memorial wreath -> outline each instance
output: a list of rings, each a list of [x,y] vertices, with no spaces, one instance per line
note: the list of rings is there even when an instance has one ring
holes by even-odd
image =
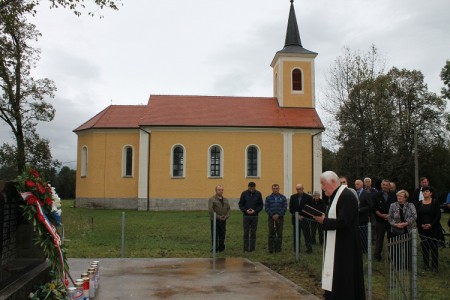
[[[18,191],[25,203],[21,206],[24,218],[32,225],[36,234],[36,244],[41,247],[50,264],[51,271],[50,273],[51,281],[39,287],[36,292],[30,294],[30,299],[64,299],[66,293],[66,289],[69,283],[67,277],[69,268],[67,262],[65,254],[65,248],[56,227],[61,226],[61,201],[53,187],[45,181],[35,169],[27,165],[23,174],[17,177],[16,182]]]

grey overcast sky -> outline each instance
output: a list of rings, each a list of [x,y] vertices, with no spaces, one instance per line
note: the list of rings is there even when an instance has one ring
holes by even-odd
[[[119,11],[104,10],[102,19],[86,16],[76,17],[71,11],[62,9],[48,9],[48,3],[44,1],[33,21],[43,35],[37,43],[43,53],[33,75],[38,78],[45,77],[52,79],[58,88],[55,98],[50,100],[56,109],[54,122],[39,124],[39,133],[50,140],[53,157],[75,169],[76,153],[76,135],[71,131],[111,104],[146,104],[151,94],[251,96],[272,96],[272,71],[270,63],[276,52],[283,48],[290,4],[290,0],[188,0],[125,0]],[[294,5],[303,46],[319,54],[316,59],[316,96],[320,98],[326,88],[325,74],[338,56],[342,55],[344,45],[355,51],[367,52],[373,43],[387,60],[387,70],[392,66],[422,71],[430,91],[440,94],[442,84],[439,74],[450,54],[450,0],[313,0],[295,0]],[[0,140],[10,139],[10,128],[0,123]]]

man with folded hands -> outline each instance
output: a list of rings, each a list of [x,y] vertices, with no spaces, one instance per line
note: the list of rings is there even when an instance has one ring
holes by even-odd
[[[310,216],[303,211],[306,204],[311,206],[312,202],[312,197],[308,194],[304,192],[304,188],[302,184],[297,184],[296,187],[297,193],[293,194],[290,198],[289,205],[289,210],[292,215],[294,250],[295,251],[296,242],[295,244],[297,234],[296,230],[295,221],[295,213],[298,212],[299,230],[298,234],[299,246],[299,250],[300,252],[301,238],[301,232],[303,232],[306,248],[307,253],[312,253],[311,238],[311,225],[312,221]]]

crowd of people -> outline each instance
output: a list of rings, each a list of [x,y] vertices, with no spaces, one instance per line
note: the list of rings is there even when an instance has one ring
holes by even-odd
[[[264,201],[254,182],[248,183],[248,189],[242,192],[239,202],[239,208],[243,214],[243,252],[254,252],[259,213],[264,209],[268,218],[268,252],[273,253],[280,252],[282,247],[284,219],[288,210],[291,214],[294,243],[294,251],[301,248],[302,234],[306,253],[312,253],[313,249],[312,245],[317,242],[324,246],[324,256],[322,278],[322,287],[325,291],[325,299],[364,299],[364,287],[362,261],[362,253],[367,253],[369,245],[367,238],[369,220],[373,227],[375,248],[373,257],[378,261],[382,261],[384,238],[390,239],[402,235],[411,234],[412,228],[417,228],[421,240],[420,244],[425,268],[438,272],[438,241],[442,228],[440,224],[441,213],[437,197],[437,192],[431,187],[426,177],[420,178],[420,185],[409,198],[409,192],[403,189],[398,191],[395,183],[387,179],[383,179],[379,190],[372,186],[372,178],[356,179],[354,183],[354,189],[348,186],[347,178],[343,176],[339,177],[332,170],[321,174],[321,186],[323,193],[315,191],[311,195],[305,192],[302,184],[296,184],[296,192],[287,199],[280,191],[280,185],[272,184],[272,193],[266,197]],[[227,199],[223,197],[223,186],[217,186],[215,195],[209,199],[209,210],[211,217],[211,234],[213,238],[213,228],[215,223],[216,233],[215,250],[221,253],[225,248],[226,222],[230,213],[230,205]],[[404,265],[408,265],[409,256],[401,256],[405,261]]]
[[[318,241],[322,246],[324,241],[324,235],[322,226],[313,220],[313,217],[304,212],[305,206],[309,206],[319,212],[325,214],[326,210],[326,204],[321,198],[321,193],[316,191],[311,195],[304,192],[304,188],[302,184],[297,184],[296,189],[298,192],[290,196],[289,200],[281,193],[279,184],[272,184],[272,193],[266,197],[264,201],[261,192],[257,190],[255,182],[249,182],[248,189],[242,192],[239,201],[239,208],[243,215],[243,252],[251,252],[255,251],[257,229],[260,212],[264,209],[268,218],[268,249],[270,253],[280,252],[282,248],[284,219],[288,209],[291,214],[294,242],[294,252],[297,234],[295,223],[295,217],[298,216],[299,228],[298,239],[301,246],[301,242],[302,232],[306,248],[306,253],[312,253],[312,245]],[[222,252],[225,248],[226,222],[229,217],[231,208],[228,199],[223,196],[224,190],[223,186],[219,185],[215,187],[215,194],[208,200],[208,207],[211,223],[211,240],[216,252]],[[213,238],[214,228],[216,229],[216,239]],[[214,220],[214,212],[216,216]]]

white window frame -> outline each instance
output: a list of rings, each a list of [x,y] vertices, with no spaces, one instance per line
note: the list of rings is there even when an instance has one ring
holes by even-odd
[[[291,69],[290,75],[291,85],[290,84],[291,92],[294,93],[303,94],[304,92],[305,87],[304,86],[304,72],[302,68],[298,67],[295,67]],[[292,74],[295,69],[296,69],[300,70],[301,74],[301,90],[294,90],[293,87],[293,78]]]
[[[244,166],[245,168],[244,173],[246,178],[260,178],[261,172],[261,151],[260,147],[254,144],[249,144],[245,149],[245,162]],[[257,150],[257,175],[248,175],[247,170],[248,172],[248,149],[251,147],[255,147]]]
[[[170,177],[174,179],[183,178],[187,177],[186,176],[186,157],[187,155],[185,146],[181,144],[174,144],[171,149],[170,162]],[[174,149],[177,147],[181,147],[183,150],[183,170],[182,175],[174,176],[173,173],[173,167],[174,153]]]
[[[213,144],[208,148],[207,159],[207,177],[210,178],[223,178],[224,174],[224,151],[223,147],[218,144]],[[211,175],[211,149],[214,147],[218,147],[220,150],[220,174],[217,176],[215,176]]]
[[[134,164],[135,150],[133,146],[131,145],[124,145],[123,149],[122,150],[122,177],[128,177],[126,178],[134,177]],[[132,150],[131,167],[131,173],[130,175],[126,174],[127,160],[127,149],[131,149]]]
[[[81,149],[81,165],[80,176],[83,177],[87,177],[88,159],[88,147],[85,145],[83,145]]]

